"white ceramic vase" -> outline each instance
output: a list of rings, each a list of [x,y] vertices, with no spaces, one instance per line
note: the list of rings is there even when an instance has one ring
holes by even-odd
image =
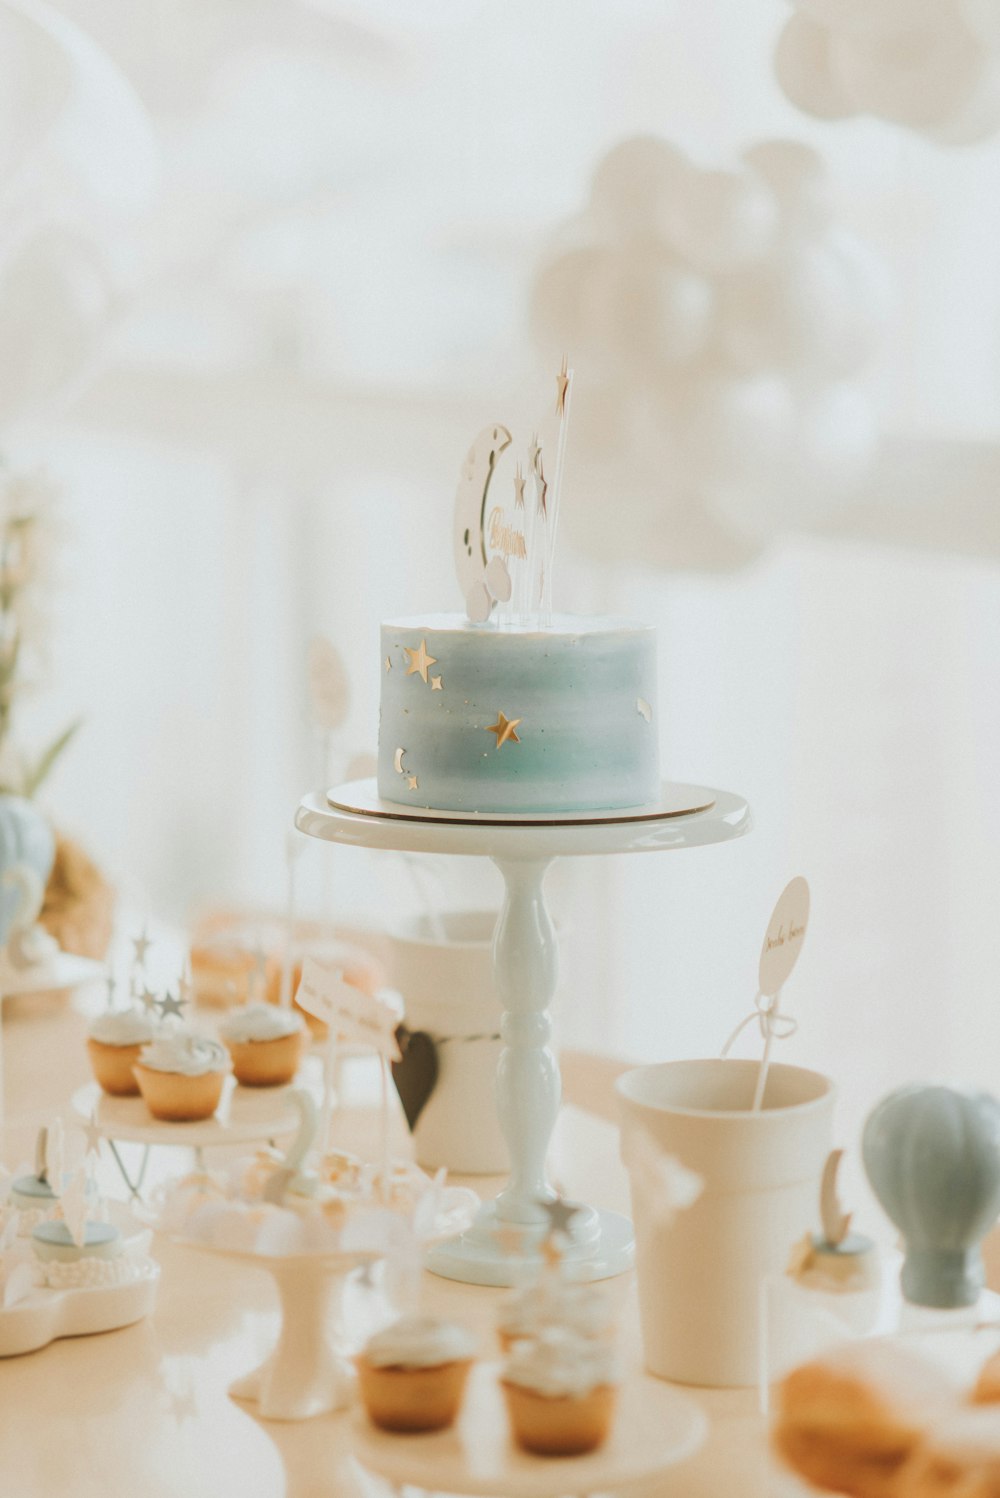
[[[389,936],[389,965],[392,985],[403,997],[407,1029],[427,1032],[435,1042],[439,1067],[436,1085],[419,1115],[413,1133],[416,1158],[422,1167],[433,1170],[443,1166],[455,1174],[502,1174],[510,1169],[509,1153],[497,1119],[496,1074],[503,1043],[500,1037],[502,1008],[494,990],[492,950],[497,914],[485,910],[441,913],[442,935],[434,935],[427,917],[420,917]]]
[[[831,1147],[834,1088],[827,1076],[797,1066],[772,1064],[761,1111],[750,1111],[759,1063],[734,1059],[680,1060],[637,1068],[621,1076],[617,1085],[622,1112],[622,1155],[630,1171],[642,1330],[646,1362],[651,1373],[679,1382],[711,1386],[752,1386],[761,1373],[761,1289],[763,1277],[784,1272],[794,1243],[816,1224],[822,1168]],[[702,1178],[703,1190],[696,1201],[670,1221],[657,1194],[647,1141],[660,1153],[671,1155]]]

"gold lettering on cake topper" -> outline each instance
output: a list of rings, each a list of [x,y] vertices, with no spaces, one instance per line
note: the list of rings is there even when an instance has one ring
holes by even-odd
[[[527,549],[524,533],[513,525],[507,524],[504,509],[500,506],[495,506],[490,515],[489,544],[492,551],[500,554],[508,561],[512,556],[522,560],[527,560]]]

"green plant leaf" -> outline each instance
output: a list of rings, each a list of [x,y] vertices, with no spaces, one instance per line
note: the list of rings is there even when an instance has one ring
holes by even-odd
[[[78,719],[67,727],[41,755],[32,768],[26,765],[22,794],[29,798],[33,797],[50,774],[55,764],[82,724],[82,719]]]

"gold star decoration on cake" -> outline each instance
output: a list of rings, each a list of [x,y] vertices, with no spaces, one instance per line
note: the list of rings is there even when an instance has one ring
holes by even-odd
[[[442,677],[439,675],[430,677],[430,683],[432,691],[439,691],[443,690],[443,682]]]
[[[556,409],[556,414],[562,416],[565,412],[566,397],[569,385],[568,362],[564,353],[560,370],[556,377],[557,388]]]
[[[515,508],[524,510],[525,506],[524,490],[526,481],[521,469],[520,462],[516,467],[513,480],[514,492],[514,500]]]
[[[386,654],[384,663],[386,673],[390,672],[392,668],[392,662],[390,656]]]
[[[411,790],[415,790],[419,789],[418,778],[415,774],[408,777],[408,788]]]
[[[515,730],[518,725],[524,720],[520,718],[508,719],[503,712],[498,710],[496,723],[486,727],[485,731],[495,733],[498,749],[508,742],[517,743],[521,741]]]
[[[403,647],[410,660],[406,674],[418,674],[426,685],[428,681],[428,670],[430,666],[437,663],[435,658],[427,652],[426,641],[424,638],[418,648]]]

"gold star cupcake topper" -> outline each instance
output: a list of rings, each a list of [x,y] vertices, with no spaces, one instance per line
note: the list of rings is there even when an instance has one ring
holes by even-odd
[[[524,490],[526,481],[522,472],[520,462],[516,467],[513,481],[514,493],[514,500],[515,508],[524,510],[525,506]]]
[[[437,663],[437,659],[429,654],[426,647],[426,640],[422,639],[418,648],[404,647],[405,654],[409,657],[409,663],[406,674],[418,674],[426,685],[428,681],[428,670],[430,666]]]
[[[442,677],[439,675],[430,677],[430,683],[432,691],[439,691],[443,690],[443,682]]]
[[[497,722],[486,727],[485,731],[495,733],[498,751],[507,742],[520,743],[521,741],[515,730],[523,721],[520,717],[511,720],[506,717],[503,712],[498,710]]]

